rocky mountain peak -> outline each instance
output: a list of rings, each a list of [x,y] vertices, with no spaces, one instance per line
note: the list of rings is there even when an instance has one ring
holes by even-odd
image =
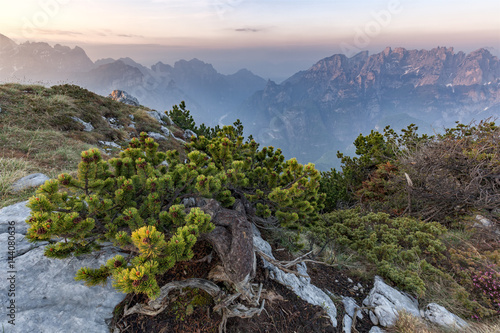
[[[216,75],[214,74],[218,74],[211,64],[208,64],[196,58],[194,58],[188,61],[186,60],[181,60],[177,61],[174,65],[174,70],[181,71],[188,71],[198,73],[211,74]]]
[[[368,56],[367,52],[359,53],[349,59],[340,53],[323,59],[319,61],[306,71],[297,74],[285,82],[296,82],[302,80],[320,80],[334,82],[339,85],[356,83],[358,89],[365,89],[382,85],[390,81],[390,85],[400,87],[410,83],[413,87],[438,84],[443,86],[450,85],[462,85],[485,84],[500,76],[500,60],[485,49],[480,49],[467,55],[462,52],[455,53],[453,47],[438,47],[431,50],[408,50],[399,47],[394,49],[387,47],[382,52]]]
[[[18,45],[7,37],[0,34],[0,52],[2,56],[0,58],[0,78],[11,81],[21,77],[28,77],[32,80],[41,80],[46,81],[63,79],[62,76],[66,77],[63,73],[85,72],[93,68],[94,64],[88,57],[83,49],[79,47],[72,48],[57,44],[52,47],[48,43],[40,42],[26,42]]]
[[[151,68],[153,72],[164,73],[169,73],[172,71],[173,67],[160,61],[155,64],[151,66]]]
[[[134,97],[126,92],[121,90],[115,90],[111,92],[111,93],[108,97],[116,101],[126,104],[134,106],[139,106],[140,104],[138,100]]]
[[[0,35],[0,53],[7,51],[9,51],[17,47],[17,44],[12,40],[6,36],[1,34]]]
[[[451,47],[437,47],[430,50],[410,50],[400,47],[387,47],[381,52],[369,55],[366,51],[349,58],[339,53],[320,60],[308,69],[295,74],[279,85],[269,82],[264,90],[255,94],[248,103],[247,111],[251,115],[245,123],[258,119],[262,122],[255,125],[266,144],[281,146],[289,156],[296,156],[303,161],[319,161],[317,165],[331,159],[337,149],[328,153],[328,145],[321,146],[321,142],[351,143],[359,133],[389,124],[398,129],[406,127],[409,123],[415,123],[432,135],[431,125],[441,129],[451,119],[467,122],[480,115],[481,119],[488,114],[493,114],[500,107],[500,60],[484,48],[470,53],[457,52]],[[318,159],[323,152],[327,157]]]

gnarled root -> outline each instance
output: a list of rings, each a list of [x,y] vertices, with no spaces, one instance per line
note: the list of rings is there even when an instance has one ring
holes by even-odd
[[[200,239],[206,240],[213,246],[223,264],[210,273],[214,280],[226,282],[234,288],[235,294],[228,294],[218,286],[209,280],[194,278],[181,281],[170,282],[162,287],[158,298],[150,301],[146,304],[136,304],[131,309],[125,308],[124,317],[136,313],[154,316],[165,310],[169,305],[169,293],[176,289],[182,289],[188,287],[201,289],[209,293],[216,303],[214,310],[222,314],[222,321],[219,327],[219,332],[225,332],[227,320],[232,317],[250,318],[261,313],[264,308],[265,300],[260,301],[262,287],[251,283],[256,271],[256,258],[253,243],[253,231],[252,226],[247,217],[244,205],[238,200],[232,209],[227,209],[223,207],[214,199],[203,200],[197,204],[203,211],[211,216],[211,221],[216,226],[212,232],[202,235]],[[239,299],[248,305],[240,303]]]
[[[214,248],[222,262],[224,272],[226,277],[226,281],[231,283],[235,288],[237,292],[241,293],[242,298],[250,302],[256,297],[250,282],[255,275],[256,267],[256,259],[253,244],[253,231],[252,226],[247,217],[242,203],[237,201],[233,210],[222,207],[217,201],[211,199],[206,201],[205,205],[200,207],[203,211],[211,216],[211,220],[216,227],[212,232],[202,235],[202,239],[207,240]]]
[[[234,303],[241,295],[241,293],[227,295],[222,289],[212,282],[204,279],[193,278],[188,280],[170,282],[161,288],[160,296],[154,300],[150,300],[146,305],[142,304],[137,304],[130,308],[125,307],[124,312],[124,317],[135,313],[156,316],[167,308],[169,304],[169,299],[168,294],[174,290],[179,289],[183,289],[189,287],[202,289],[212,296],[216,304],[214,310],[222,314],[223,318],[219,328],[219,332],[226,332],[227,319],[233,317],[250,318],[255,315],[259,315],[264,308],[265,300],[263,300],[259,307],[248,307],[240,303]],[[259,297],[262,289],[260,285],[258,293]],[[256,299],[257,306],[260,300]]]

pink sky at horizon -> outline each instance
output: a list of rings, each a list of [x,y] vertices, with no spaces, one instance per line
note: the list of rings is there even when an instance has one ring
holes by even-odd
[[[366,0],[352,1],[312,0],[308,1],[286,0],[265,1],[261,0],[197,0],[193,1],[171,0],[102,0],[23,0],[2,5],[0,13],[0,33],[20,43],[28,40],[83,47],[92,60],[108,57],[116,58],[129,56],[147,66],[159,61],[169,63],[181,58],[189,59],[196,57],[211,63],[227,72],[246,67],[261,75],[274,70],[270,77],[283,77],[320,59],[335,53],[351,55],[362,50],[378,52],[386,47],[427,48],[445,46],[468,52],[481,47],[495,48],[498,56],[500,51],[500,0],[480,0],[473,2],[462,0],[449,1],[413,0]]]

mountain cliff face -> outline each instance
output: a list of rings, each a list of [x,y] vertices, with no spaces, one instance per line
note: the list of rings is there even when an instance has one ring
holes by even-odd
[[[57,44],[53,47],[46,43],[33,43],[27,42],[19,45],[5,36],[0,34],[0,79],[4,81],[11,80],[16,81],[26,79],[34,81],[40,80],[47,81],[66,80],[70,74],[86,72],[92,69],[94,66],[93,62],[89,59],[84,50],[79,47],[71,48]]]
[[[383,52],[369,56],[367,52],[360,53],[351,58],[341,55],[335,55],[321,60],[307,70],[297,73],[279,85],[269,81],[264,90],[254,94],[245,107],[245,113],[249,114],[252,109],[255,116],[245,119],[255,129],[259,129],[257,137],[261,142],[283,147],[288,156],[295,156],[304,161],[318,161],[320,168],[332,167],[336,149],[344,150],[359,133],[382,128],[389,123],[398,130],[414,122],[427,132],[451,125],[456,121],[468,122],[472,119],[482,119],[490,115],[500,114],[500,61],[483,48],[469,54],[461,52],[455,53],[453,48],[437,48],[430,50],[411,50],[386,48]]]
[[[141,65],[128,58],[116,60],[108,59],[95,62],[101,65],[83,76],[80,81],[82,85],[100,94],[106,94],[115,89],[126,90],[139,99],[142,104],[163,111],[184,100],[195,117],[197,123],[206,123],[212,126],[217,124],[220,119],[227,117],[233,123],[239,116],[235,112],[245,100],[249,98],[256,91],[263,89],[266,81],[247,70],[241,70],[231,75],[224,75],[217,72],[211,65],[197,59],[178,61],[172,66],[159,62],[149,68]]]

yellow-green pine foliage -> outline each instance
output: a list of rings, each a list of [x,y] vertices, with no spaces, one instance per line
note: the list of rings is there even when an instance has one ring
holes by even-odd
[[[108,161],[103,160],[98,149],[83,151],[76,178],[66,173],[42,185],[29,203],[32,212],[28,222],[31,226],[26,237],[32,241],[53,241],[46,248],[45,254],[50,257],[59,258],[91,252],[97,249],[102,242],[110,241],[131,253],[127,258],[117,256],[98,269],[81,268],[75,277],[89,285],[103,284],[110,276],[114,281],[114,287],[124,292],[146,293],[151,299],[158,295],[159,290],[155,275],[162,274],[178,261],[189,260],[193,257],[192,249],[200,234],[210,232],[214,227],[209,216],[198,208],[187,209],[181,204],[183,198],[194,197],[215,198],[227,207],[231,207],[237,198],[254,207],[257,215],[285,226],[298,228],[315,222],[322,207],[322,196],[318,194],[320,173],[311,164],[301,165],[294,159],[285,161],[280,149],[266,147],[259,151],[257,143],[252,140],[243,141],[240,129],[229,126],[210,139],[201,136],[187,145],[188,154],[186,161],[180,161],[178,151],[159,152],[157,143],[145,133],[131,140],[129,147],[122,151],[119,156]]]
[[[209,140],[203,136],[193,138],[189,146],[192,151],[200,151],[206,153],[209,159],[223,174],[219,179],[226,189],[218,194],[217,199],[227,206],[231,206],[236,198],[250,201],[255,207],[257,215],[264,218],[273,217],[284,227],[297,228],[311,224],[318,219],[318,212],[323,206],[324,196],[318,193],[319,187],[320,173],[315,168],[313,164],[301,165],[294,157],[286,162],[280,149],[272,147],[264,147],[259,152],[257,143],[253,140],[248,140],[244,143],[244,139],[233,126],[224,126],[215,138]],[[211,180],[203,178],[199,178],[199,187],[203,188]]]

